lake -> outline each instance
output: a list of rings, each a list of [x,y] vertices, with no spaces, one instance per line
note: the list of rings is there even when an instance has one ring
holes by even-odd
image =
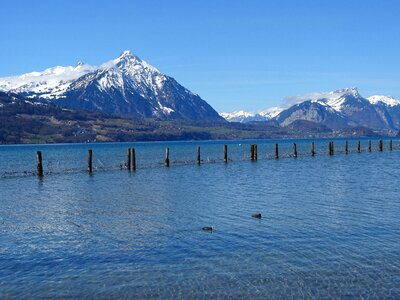
[[[328,156],[328,140],[315,140],[316,156],[310,157],[310,140],[279,140],[280,159],[274,159],[275,140],[247,141],[80,144],[0,146],[0,298],[204,298],[375,298],[400,299],[400,140],[393,139],[393,151],[387,150],[388,140],[384,141],[384,152],[377,151],[377,139],[372,141],[372,152],[367,152],[367,139],[361,139],[362,153],[356,153],[356,140],[349,140],[350,154],[344,154],[344,139],[335,139],[335,155]],[[131,172],[120,168],[126,162],[127,147],[136,147],[137,171]],[[38,179],[35,175],[37,149],[43,152],[44,178]],[[258,162],[251,162],[249,158],[251,143],[258,143]],[[87,151],[93,149],[93,175],[87,174]],[[163,167],[166,145],[170,148],[170,168]],[[223,144],[228,144],[229,163],[223,163]],[[197,145],[201,145],[202,165],[196,165]],[[298,158],[292,158],[292,143],[297,142]],[[213,226],[213,232],[202,231],[202,226]],[[253,213],[262,213],[262,219],[252,218]]]

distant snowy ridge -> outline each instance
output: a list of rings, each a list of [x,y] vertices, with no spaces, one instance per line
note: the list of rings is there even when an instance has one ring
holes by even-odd
[[[241,111],[237,111],[230,113],[220,113],[221,116],[225,119],[230,122],[237,122],[244,123],[256,121],[261,122],[270,120],[278,115],[283,109],[278,107],[273,107],[258,113],[246,112],[242,110]]]
[[[79,63],[75,66],[58,66],[46,69],[41,72],[33,72],[24,74],[17,76],[6,77],[0,78],[0,90],[7,92],[22,93],[31,93],[31,97],[36,96],[47,99],[53,99],[65,92],[73,81],[84,75],[94,71],[97,68],[87,64]]]
[[[387,105],[392,107],[400,105],[400,101],[390,96],[375,95],[367,98],[371,104],[377,104],[379,103]]]

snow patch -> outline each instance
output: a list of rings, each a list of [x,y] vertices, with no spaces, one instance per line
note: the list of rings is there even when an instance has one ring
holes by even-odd
[[[268,119],[271,119],[275,117],[281,113],[284,109],[280,107],[272,107],[259,113],[259,115],[264,117]]]
[[[55,98],[66,91],[72,82],[74,80],[84,75],[94,71],[96,68],[87,64],[79,64],[75,66],[66,66],[68,67],[58,66],[47,69],[41,72],[32,72],[16,76],[6,77],[0,78],[0,89],[3,91],[19,93],[29,92],[38,95],[43,98],[50,99]]]
[[[367,99],[371,104],[375,104],[382,103],[391,107],[393,107],[399,105],[400,105],[400,101],[394,98],[395,97],[379,95],[375,95],[373,96],[367,98]]]

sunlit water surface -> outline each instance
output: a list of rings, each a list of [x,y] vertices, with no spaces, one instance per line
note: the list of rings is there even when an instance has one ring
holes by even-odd
[[[351,154],[343,154],[344,140],[335,140],[335,156],[327,156],[327,140],[316,141],[317,156],[309,156],[310,141],[297,141],[298,159],[291,157],[292,141],[280,142],[281,159],[273,159],[275,141],[258,141],[258,162],[249,162],[249,142],[228,142],[230,162],[223,164],[223,142],[201,142],[203,165],[195,165],[198,142],[170,143],[171,168],[162,167],[166,143],[28,146],[0,146],[0,298],[238,298],[384,298],[400,299],[400,141],[394,141],[394,150],[378,152],[374,140],[372,153],[366,151],[367,142],[362,140],[362,154],[355,153],[355,141],[350,141]],[[137,171],[119,170],[126,157],[126,147],[136,146]],[[36,150],[43,151],[45,175],[41,181],[34,177]],[[86,172],[87,148],[93,148],[95,172],[90,177]],[[214,226],[213,233],[202,231],[202,226]],[[263,218],[259,220],[250,216],[262,212]]]

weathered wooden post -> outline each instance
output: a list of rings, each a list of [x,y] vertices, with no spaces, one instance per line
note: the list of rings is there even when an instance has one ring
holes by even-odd
[[[279,154],[278,143],[276,143],[275,146],[275,158],[278,159],[279,158]]]
[[[227,163],[228,163],[228,147],[225,143],[224,148],[224,162]]]
[[[311,142],[311,156],[315,156],[315,147],[314,142]]]
[[[372,150],[371,140],[369,140],[368,143],[368,152],[371,152]]]
[[[392,151],[393,147],[392,140],[390,140],[389,143],[389,151]]]
[[[92,172],[92,153],[93,153],[92,149],[89,149],[88,152],[88,173],[91,174]]]
[[[129,170],[130,172],[131,168],[131,148],[128,148],[127,151],[127,170]]]
[[[383,141],[381,140],[379,140],[378,148],[381,153],[383,150]]]
[[[359,140],[357,143],[357,152],[360,153],[361,153],[361,143]]]
[[[201,163],[201,158],[200,145],[198,145],[197,150],[197,164],[200,165]]]
[[[170,162],[169,159],[169,149],[170,148],[166,147],[166,157],[164,161],[164,166],[169,167]]]
[[[132,170],[135,171],[136,169],[136,161],[135,148],[132,147]]]
[[[345,154],[348,154],[348,141],[346,141],[345,144]]]
[[[37,151],[37,176],[39,177],[43,177],[43,168],[42,159],[42,155],[41,151]]]
[[[296,143],[293,143],[293,154],[294,158],[297,158],[297,147]]]
[[[250,147],[251,145],[250,150],[250,157],[251,161],[256,161],[258,157],[257,156],[257,144],[251,144]]]

